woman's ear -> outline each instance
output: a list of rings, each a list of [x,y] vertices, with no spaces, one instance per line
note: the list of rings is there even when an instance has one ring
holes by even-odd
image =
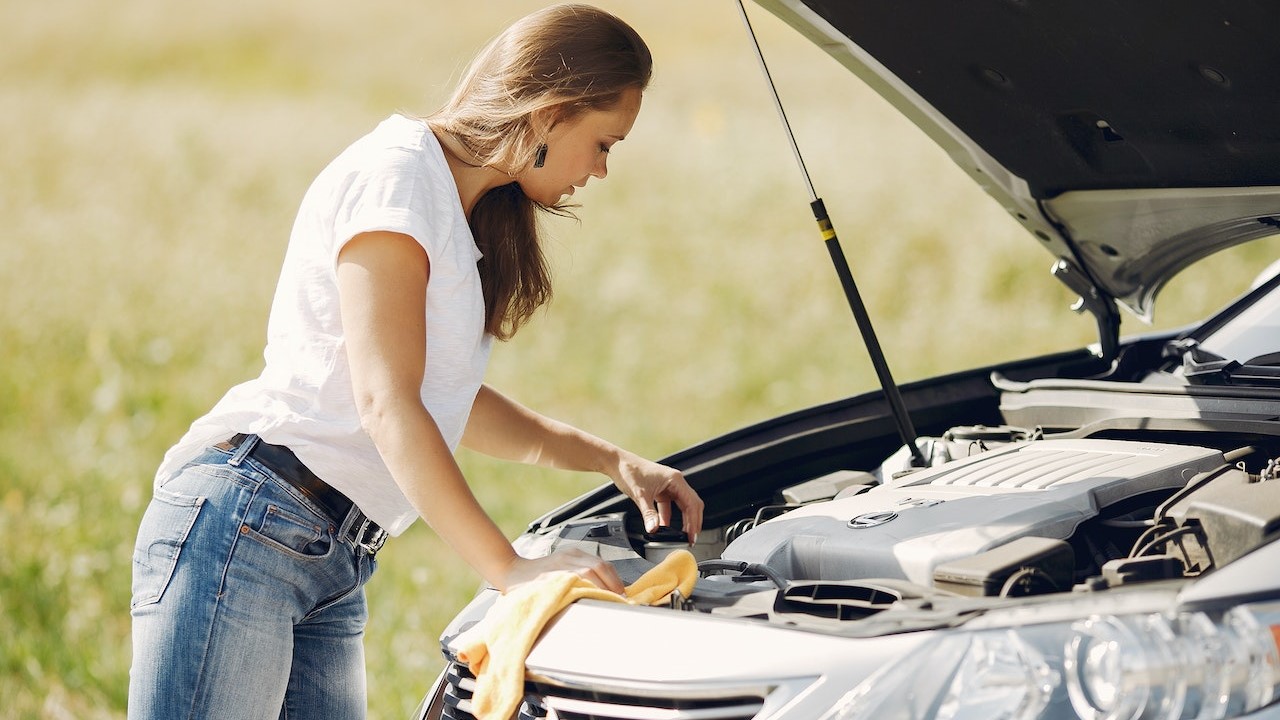
[[[530,126],[535,138],[544,139],[550,132],[563,118],[563,109],[559,106],[551,106],[535,109],[530,116]]]

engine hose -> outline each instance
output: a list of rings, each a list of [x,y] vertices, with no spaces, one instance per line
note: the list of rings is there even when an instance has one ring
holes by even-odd
[[[732,542],[754,527],[756,521],[752,518],[743,518],[730,525],[725,531],[725,540],[726,544]]]
[[[999,597],[1018,597],[1045,593],[1058,592],[1060,589],[1052,577],[1038,567],[1024,567],[1010,575],[999,592]]]
[[[1189,526],[1183,526],[1169,531],[1150,540],[1144,545],[1132,554],[1131,557],[1145,557],[1146,553],[1162,545],[1167,545],[1170,541],[1182,536],[1195,533],[1197,528]]]
[[[1233,463],[1242,458],[1257,452],[1257,448],[1254,446],[1246,446],[1223,454],[1225,459],[1229,463]]]
[[[730,571],[741,573],[750,564],[742,561],[732,561],[720,559],[712,559],[708,560],[700,561],[697,565],[699,572],[705,574],[709,572]]]
[[[748,565],[744,572],[747,574],[763,576],[767,578],[780,590],[786,590],[790,585],[790,581],[784,578],[771,568],[765,565],[757,563],[753,563]]]
[[[701,574],[723,571],[735,572],[741,575],[757,575],[767,578],[779,589],[785,590],[789,586],[790,582],[768,566],[758,563],[749,563],[741,561],[732,561],[719,559],[703,560],[698,563],[698,569]]]

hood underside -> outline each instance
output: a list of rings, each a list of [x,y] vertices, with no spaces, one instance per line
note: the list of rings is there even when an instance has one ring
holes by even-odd
[[[1067,267],[1059,272],[1095,314],[1113,299],[1149,321],[1155,294],[1177,272],[1207,255],[1251,239],[1280,233],[1280,85],[1280,47],[1272,33],[1280,23],[1280,4],[1262,0],[1113,0],[1079,3],[1026,0],[906,0],[890,3],[856,0],[758,0],[759,4],[799,30],[872,87],[920,127]]]

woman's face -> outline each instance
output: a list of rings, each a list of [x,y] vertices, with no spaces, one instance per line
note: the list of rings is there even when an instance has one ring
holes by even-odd
[[[516,178],[527,196],[546,205],[551,205],[585,185],[590,177],[604,178],[607,173],[607,161],[609,149],[629,133],[640,109],[642,92],[634,88],[623,92],[616,104],[608,109],[587,111],[571,119],[555,123],[549,128],[544,139],[548,149],[543,167],[529,169]]]

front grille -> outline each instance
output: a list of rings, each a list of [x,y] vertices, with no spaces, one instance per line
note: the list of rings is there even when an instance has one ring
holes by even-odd
[[[565,687],[548,683],[526,682],[525,697],[518,711],[518,720],[750,720],[760,713],[766,702],[763,694],[724,691],[711,694],[704,690],[687,697],[674,697],[675,690],[663,695],[612,690],[608,692]],[[464,665],[452,662],[447,669],[442,718],[449,720],[473,720],[471,701],[475,686],[475,679]]]
[[[442,720],[475,720],[472,710],[471,702],[475,686],[475,678],[466,667],[455,663],[450,663],[446,670],[446,681],[443,694],[443,707],[441,715]]]

